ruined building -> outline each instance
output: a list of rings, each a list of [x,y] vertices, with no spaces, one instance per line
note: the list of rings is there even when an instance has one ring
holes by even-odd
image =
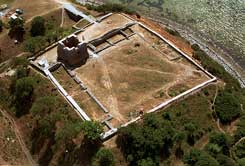
[[[76,35],[71,35],[59,42],[58,45],[57,51],[58,53],[58,58],[57,60],[63,63],[68,67],[76,67],[86,63],[87,59],[89,58],[89,54],[87,48],[87,43],[80,42],[77,37]]]

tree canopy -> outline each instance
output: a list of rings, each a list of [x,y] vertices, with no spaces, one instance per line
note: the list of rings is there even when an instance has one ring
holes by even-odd
[[[142,125],[137,124],[133,124],[119,130],[117,143],[122,150],[126,158],[130,162],[134,165],[142,159],[151,158],[155,163],[159,163],[160,155],[162,153],[167,156],[169,155],[169,150],[173,144],[174,130],[169,122],[164,120],[160,118],[155,115],[150,114],[145,117]]]
[[[86,139],[87,138],[89,141],[90,139],[93,143],[93,141],[97,141],[100,137],[100,135],[103,131],[103,127],[102,126],[99,122],[95,121],[84,121],[81,126],[83,132]]]
[[[32,103],[32,97],[34,89],[34,81],[32,77],[24,77],[22,78],[17,80],[16,83],[15,88],[15,92],[14,97],[15,95],[15,100],[16,116],[20,116],[29,111],[29,109]]]
[[[204,151],[203,151],[196,149],[191,149],[190,153],[186,155],[184,159],[184,163],[189,165],[190,166],[219,166],[219,164],[214,158]]]
[[[240,116],[241,110],[240,103],[238,99],[232,94],[227,91],[221,91],[217,97],[215,104],[215,109],[219,118],[220,119],[222,123],[228,123],[235,119],[236,118]]]
[[[45,26],[45,21],[43,17],[39,16],[38,16],[34,18],[31,23],[31,31],[30,29],[31,36],[35,37],[36,36],[41,36],[45,35],[45,29],[46,31]]]
[[[112,152],[108,149],[102,148],[100,148],[98,152],[96,154],[92,164],[94,166],[113,166],[115,165],[114,156]]]
[[[4,25],[2,20],[0,18],[0,31],[1,33],[3,29],[3,25]]]

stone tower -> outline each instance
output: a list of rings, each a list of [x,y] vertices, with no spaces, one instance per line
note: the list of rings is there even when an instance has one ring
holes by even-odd
[[[87,59],[89,58],[89,54],[87,48],[87,43],[80,42],[77,37],[76,35],[72,35],[70,36],[69,36],[58,43],[58,47],[57,51],[58,55],[58,59],[57,60],[63,63],[68,67],[75,67],[80,66],[86,63]]]

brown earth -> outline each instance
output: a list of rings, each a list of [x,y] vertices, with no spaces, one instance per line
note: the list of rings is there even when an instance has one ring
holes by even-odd
[[[75,70],[79,76],[98,98],[120,122],[124,123],[130,119],[133,114],[137,114],[142,109],[146,111],[154,107],[169,98],[167,94],[168,89],[179,84],[183,85],[189,89],[203,82],[208,79],[205,74],[196,69],[197,68],[180,57],[179,60],[174,61],[170,61],[168,57],[151,47],[154,43],[154,39],[151,38],[152,35],[147,31],[139,27],[133,27],[132,29],[140,34],[133,36],[130,40],[126,40],[100,53],[99,54],[99,58],[92,59],[87,62],[87,64]],[[171,48],[163,47],[163,51]],[[107,19],[109,20],[113,19],[113,15]],[[168,52],[175,52],[173,49]],[[86,31],[82,34],[86,35]],[[93,35],[90,32],[89,35]]]
[[[165,30],[162,26],[157,23],[142,17],[139,19],[135,16],[131,16],[132,18],[137,20],[137,21],[141,22],[152,29],[160,34],[165,38],[172,42],[173,43],[181,50],[190,56],[192,55],[193,51],[190,44],[184,40],[185,39],[180,37],[174,36],[172,35]]]

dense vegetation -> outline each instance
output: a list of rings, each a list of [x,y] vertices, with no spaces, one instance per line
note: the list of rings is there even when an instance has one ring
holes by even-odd
[[[3,25],[4,25],[1,19],[0,20],[0,31],[1,33],[3,29]]]
[[[38,74],[28,67],[28,62],[25,56],[12,59],[14,60],[10,63],[12,68],[16,68],[16,73],[12,76],[4,79],[0,79],[1,86],[0,89],[0,101],[1,105],[18,118],[21,119],[26,119],[26,125],[31,127],[26,138],[29,143],[30,150],[33,155],[39,155],[38,159],[39,165],[47,165],[52,161],[64,165],[80,162],[79,154],[84,153],[84,155],[88,155],[88,162],[92,162],[94,157],[97,163],[114,163],[113,155],[111,155],[109,150],[104,149],[97,153],[97,152],[102,145],[100,139],[100,135],[103,130],[100,122],[90,121],[83,122],[72,109],[64,100],[50,82]],[[80,152],[85,149],[88,149],[84,152]],[[60,154],[57,157],[56,154]]]
[[[110,12],[121,12],[129,14],[134,14],[136,13],[134,9],[129,7],[126,5],[124,5],[116,3],[105,3],[105,4],[97,6],[95,6],[87,4],[86,6],[88,10],[94,10],[96,11],[105,13]]]
[[[65,36],[69,35],[74,30],[70,29],[69,29],[58,27],[57,26],[54,20],[46,20],[42,17],[41,16],[37,16],[32,20],[31,25],[30,31],[30,35],[24,43],[24,47],[25,51],[27,51],[33,53],[33,54],[38,52],[55,42],[57,42],[57,41]]]

